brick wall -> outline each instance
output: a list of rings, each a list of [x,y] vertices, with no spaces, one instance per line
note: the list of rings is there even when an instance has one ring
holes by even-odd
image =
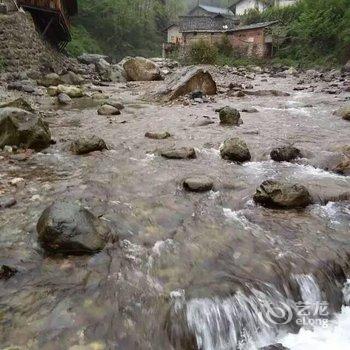
[[[270,53],[270,45],[265,43],[265,33],[263,28],[257,28],[259,29],[254,29],[238,31],[232,32],[227,34],[228,37],[234,49],[243,55],[250,57],[256,57],[260,58],[269,57]],[[218,33],[203,32],[201,33],[184,33],[184,42],[187,47],[198,40],[204,40],[212,44],[217,43],[221,41],[224,34]]]

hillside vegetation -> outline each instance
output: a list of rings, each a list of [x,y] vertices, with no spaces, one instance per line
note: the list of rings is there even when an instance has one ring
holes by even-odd
[[[173,22],[195,4],[196,0],[79,0],[79,15],[74,19],[72,32],[74,41],[68,45],[69,54],[78,55],[84,52],[97,52],[104,53],[119,59],[127,55],[156,56],[161,54],[161,44],[165,38],[164,27]],[[255,10],[248,12],[243,20],[245,24],[276,20],[280,22],[271,31],[274,38],[274,54],[276,59],[288,64],[301,65],[324,65],[333,66],[344,62],[350,58],[350,0],[301,0],[296,5],[284,8],[271,8],[261,13]],[[227,0],[208,0],[207,4],[227,6]],[[228,64],[235,62],[228,57],[221,58],[219,63]]]

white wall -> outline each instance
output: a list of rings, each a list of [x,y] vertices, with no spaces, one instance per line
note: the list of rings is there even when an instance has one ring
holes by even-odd
[[[296,0],[277,0],[277,5],[283,7],[292,5],[297,2],[296,1]]]
[[[167,42],[170,43],[181,43],[182,41],[182,33],[180,33],[179,28],[178,26],[173,26],[169,28],[167,34]]]
[[[261,11],[265,8],[263,6],[259,1],[253,0],[243,0],[236,5],[236,15],[242,15],[247,11],[251,9],[257,8],[258,9]]]

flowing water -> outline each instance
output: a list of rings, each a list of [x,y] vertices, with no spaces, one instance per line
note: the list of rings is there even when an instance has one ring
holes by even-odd
[[[281,342],[292,350],[311,348],[344,350],[349,348],[349,297],[344,286],[349,275],[350,231],[350,178],[315,167],[309,162],[349,144],[350,124],[333,115],[333,111],[343,104],[347,96],[293,91],[296,79],[269,78],[265,83],[259,75],[253,83],[256,89],[274,88],[292,93],[284,97],[268,97],[248,96],[241,99],[218,95],[215,102],[186,106],[179,103],[164,105],[143,101],[138,93],[156,90],[156,83],[135,84],[131,87],[120,84],[102,88],[105,93],[124,102],[126,107],[121,115],[109,118],[98,116],[92,103],[58,111],[55,106],[47,117],[57,144],[23,162],[2,159],[0,163],[0,193],[16,192],[17,205],[0,212],[0,263],[17,267],[19,271],[12,279],[0,282],[0,348],[42,349],[205,350],[250,350]],[[67,197],[77,199],[119,234],[119,242],[108,246],[101,253],[87,257],[49,257],[44,254],[37,242],[35,225],[43,209],[54,200]],[[315,203],[304,210],[270,210],[255,205],[252,200],[256,187],[266,179],[286,180],[306,185]],[[247,141],[253,161],[240,165],[221,160],[218,150],[224,139],[238,135]],[[68,150],[70,141],[79,135],[92,133],[103,136],[111,150],[86,156],[72,156]],[[256,107],[259,113],[242,114],[244,123],[240,128],[220,127],[215,109],[228,104],[239,108]],[[275,163],[268,158],[271,148],[288,143],[299,146],[309,156],[295,163]],[[181,180],[191,174],[206,174],[214,179],[215,190],[202,194],[187,193],[182,190]],[[198,156],[195,160],[165,160],[157,155],[158,148],[175,146],[194,146]],[[144,137],[146,131],[169,131],[173,136],[166,140],[151,140]],[[18,176],[26,182],[17,188],[9,187],[8,182]],[[235,76],[216,74],[221,84],[235,80]],[[195,126],[205,115],[216,123],[206,126]],[[41,108],[52,108],[43,97]]]

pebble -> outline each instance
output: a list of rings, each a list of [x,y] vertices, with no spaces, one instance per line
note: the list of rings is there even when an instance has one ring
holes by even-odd
[[[15,178],[10,181],[10,184],[13,186],[17,186],[17,188],[20,184],[24,183],[25,180],[24,179],[19,177],[20,178]]]

